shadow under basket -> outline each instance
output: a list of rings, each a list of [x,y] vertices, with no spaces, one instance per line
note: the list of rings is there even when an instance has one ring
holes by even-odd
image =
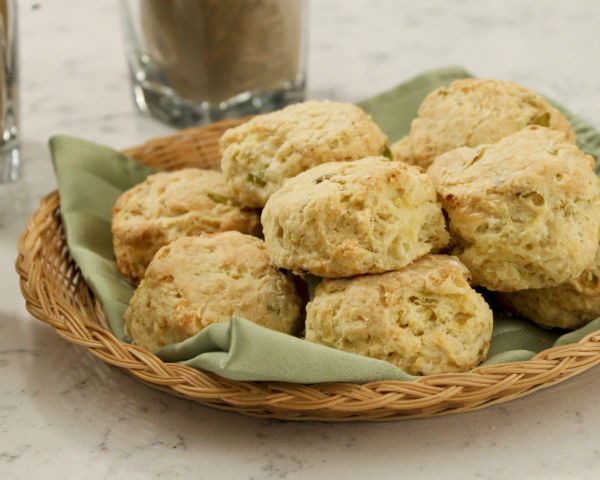
[[[413,381],[380,381],[363,384],[329,383],[307,385],[277,382],[232,381],[216,375],[173,363],[165,363],[148,351],[134,345],[119,342],[107,327],[102,309],[85,283],[76,264],[70,257],[61,225],[59,194],[55,191],[43,198],[39,208],[30,218],[18,245],[17,271],[27,310],[36,318],[48,324],[63,338],[87,349],[101,360],[126,371],[151,387],[216,408],[235,411],[249,416],[293,420],[346,421],[379,421],[429,417],[472,411],[520,397],[552,385],[584,371],[600,362],[600,330],[593,332],[576,343],[544,350],[528,361],[482,366],[467,373],[425,376]],[[228,119],[211,125],[186,129],[167,137],[159,138],[123,152],[144,164],[161,169],[175,169],[191,166],[217,169],[220,161],[218,140],[226,129],[241,123],[245,119]]]

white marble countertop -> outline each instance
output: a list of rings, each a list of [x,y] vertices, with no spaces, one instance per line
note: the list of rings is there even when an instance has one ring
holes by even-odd
[[[17,239],[42,195],[56,188],[45,143],[51,134],[65,133],[120,147],[135,145],[148,138],[172,131],[167,127],[136,112],[130,99],[116,2],[33,1],[19,0],[20,24],[23,177],[17,184],[0,186],[0,260],[2,268],[0,314],[0,479],[43,479],[254,478],[332,478],[557,479],[596,479],[600,456],[600,371],[598,367],[556,386],[513,402],[472,413],[425,420],[369,424],[297,423],[257,420],[208,408],[155,391],[65,341],[26,312],[14,269]],[[355,101],[391,87],[426,69],[458,63],[480,76],[516,80],[558,100],[600,128],[600,35],[598,31],[600,8],[596,0],[548,1],[539,0],[469,1],[313,0],[310,17],[309,97]]]

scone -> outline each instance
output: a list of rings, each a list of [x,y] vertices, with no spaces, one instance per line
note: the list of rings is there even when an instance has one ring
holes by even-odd
[[[232,231],[190,237],[183,237],[160,249],[148,267],[144,279],[136,290],[124,315],[127,330],[134,343],[152,351],[166,345],[178,342],[194,335],[209,325],[219,322],[229,322],[233,314],[271,329],[290,334],[295,333],[300,319],[301,301],[290,278],[270,264],[262,239]]]
[[[392,155],[392,159],[397,161],[401,161],[410,164],[414,164],[413,157],[412,146],[410,136],[406,136],[401,139],[390,146],[390,151]]]
[[[323,277],[342,277],[393,270],[406,265],[420,256],[443,247],[449,242],[444,219],[432,182],[419,168],[398,162],[392,162],[382,157],[370,157],[352,162],[338,162],[322,164],[288,180],[280,189],[271,196],[264,209],[261,218],[266,246],[273,263],[280,267]]]
[[[592,265],[584,270],[582,274],[555,287],[525,290],[508,293],[497,293],[497,299],[502,307],[543,327],[550,328],[577,329],[600,317],[600,248]]]
[[[279,111],[257,116],[240,126],[227,130],[220,140],[222,159],[221,167],[235,195],[242,204],[253,207],[263,207],[270,196],[282,185],[285,180],[319,164],[335,161],[350,161],[373,155],[380,155],[387,147],[387,138],[369,116],[357,106],[345,103],[309,101],[289,106]]]
[[[121,195],[113,207],[112,218],[113,245],[117,269],[133,284],[139,283],[147,266],[159,248],[182,236],[194,235],[204,232],[214,232],[234,230],[249,234],[260,234],[260,221],[258,212],[241,206],[234,197],[222,173],[215,171],[189,168],[181,170],[160,173],[150,176],[143,182],[135,186]]]
[[[473,147],[483,144],[493,143],[530,125],[540,125],[565,133],[567,142],[575,143],[575,135],[569,123],[564,116],[536,92],[512,82],[477,79],[465,79],[455,81],[448,87],[439,88],[428,95],[419,108],[417,118],[413,120],[408,141],[404,139],[404,147],[409,143],[410,149],[411,163],[427,168],[436,156],[459,147]],[[398,152],[400,146],[393,144],[391,150]]]
[[[583,153],[562,134],[540,126],[531,126],[494,144],[471,148],[460,148],[437,157],[428,171],[437,189],[449,218],[450,233],[455,247],[454,251],[471,271],[474,283],[496,291],[512,291],[555,286],[580,274],[593,261],[598,245],[598,234],[600,226],[600,182],[592,170],[593,158]]]
[[[454,257],[439,255],[427,255],[400,270],[374,275],[361,276],[348,279],[325,279],[317,286],[314,298],[307,306],[306,340],[349,352],[391,362],[409,374],[424,375],[467,371],[486,359],[492,332],[493,317],[491,309],[480,295],[468,285],[468,270]]]

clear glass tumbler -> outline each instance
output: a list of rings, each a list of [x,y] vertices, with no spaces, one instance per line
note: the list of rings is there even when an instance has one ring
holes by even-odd
[[[17,11],[16,0],[0,0],[0,58],[1,62],[0,75],[0,184],[16,180],[19,174],[18,125],[18,74],[17,41]]]
[[[135,103],[140,110],[174,126],[181,127],[214,121],[225,117],[240,116],[274,110],[304,99],[306,55],[306,1],[300,0],[120,0],[125,39],[125,47]]]

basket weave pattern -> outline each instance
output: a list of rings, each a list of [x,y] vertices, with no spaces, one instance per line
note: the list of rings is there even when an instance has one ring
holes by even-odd
[[[347,421],[354,420],[395,420],[405,418],[428,417],[474,410],[513,399],[552,385],[588,369],[600,362],[600,331],[593,332],[577,343],[548,349],[528,361],[478,367],[468,373],[426,376],[412,382],[382,381],[360,385],[341,383],[306,385],[276,382],[250,382],[234,381],[177,364],[165,363],[148,351],[134,345],[120,343],[107,328],[102,310],[82,278],[77,266],[70,257],[63,234],[59,212],[60,205],[58,192],[53,192],[42,199],[39,209],[32,215],[19,242],[16,266],[27,309],[35,317],[47,323],[63,338],[87,349],[101,360],[123,369],[154,388],[216,408],[232,410],[251,416],[299,420]],[[241,122],[237,119],[219,122],[209,126],[187,129],[168,137],[160,138],[124,152],[141,162],[156,168],[173,169],[194,166],[205,168],[219,168],[218,140],[224,130]]]

